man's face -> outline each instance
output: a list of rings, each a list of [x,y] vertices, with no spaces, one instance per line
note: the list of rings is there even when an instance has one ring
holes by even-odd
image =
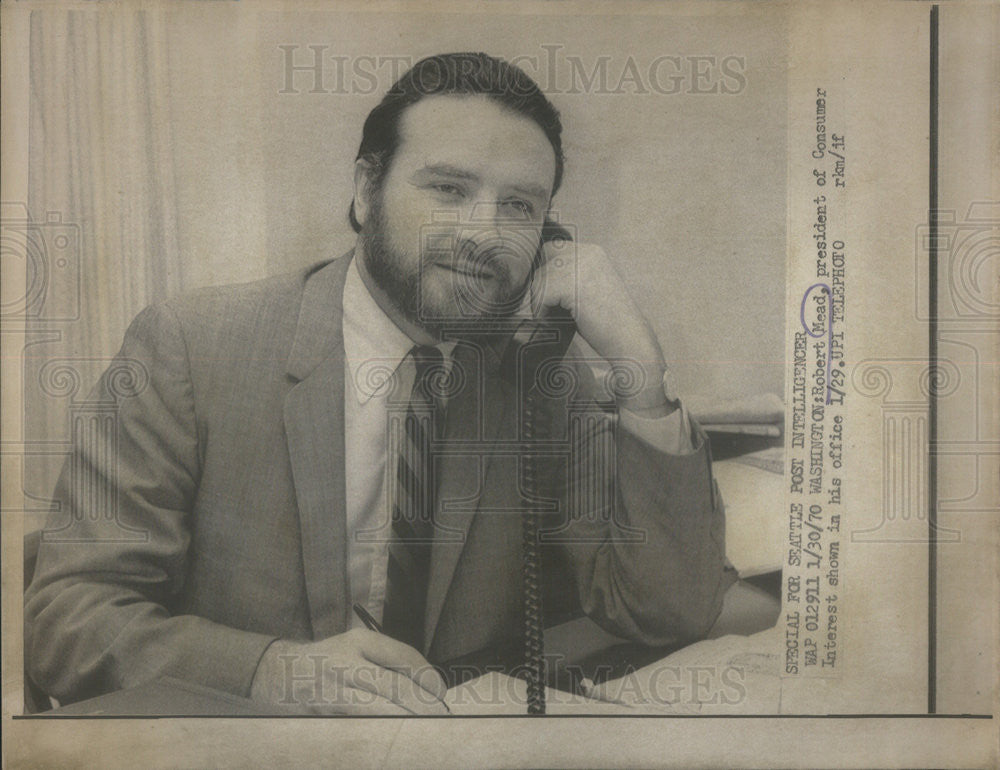
[[[406,110],[400,122],[400,141],[380,189],[372,194],[362,210],[361,241],[369,274],[409,321],[436,333],[445,322],[505,316],[516,310],[530,279],[555,174],[555,153],[539,125],[482,96],[436,96],[426,98]]]

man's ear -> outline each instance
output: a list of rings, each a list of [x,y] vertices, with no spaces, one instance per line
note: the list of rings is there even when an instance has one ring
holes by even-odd
[[[355,161],[354,174],[354,198],[353,205],[355,218],[359,225],[364,225],[370,209],[371,197],[374,186],[375,170],[370,161],[360,158]]]

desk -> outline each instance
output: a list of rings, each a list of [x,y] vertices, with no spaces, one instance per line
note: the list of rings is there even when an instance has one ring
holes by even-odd
[[[278,711],[263,706],[248,699],[183,680],[164,677],[135,688],[113,692],[44,712],[39,716],[57,718],[132,716],[138,717],[161,716],[268,716],[279,715]]]
[[[604,705],[582,703],[577,696],[570,695],[583,675],[599,682],[619,678],[661,659],[675,651],[671,648],[648,648],[609,634],[587,618],[578,618],[546,630],[546,654],[558,664],[550,667],[550,684],[564,692],[565,697],[559,695],[560,713],[572,713],[575,708],[589,713]],[[268,708],[247,699],[178,679],[162,678],[133,689],[111,693],[45,712],[41,716],[61,717],[156,716],[287,716],[287,712]],[[740,580],[726,593],[722,614],[708,635],[710,639],[731,635],[747,636],[773,626],[780,611],[780,602],[761,589]]]

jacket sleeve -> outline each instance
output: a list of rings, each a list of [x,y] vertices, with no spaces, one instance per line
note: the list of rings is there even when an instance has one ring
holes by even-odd
[[[122,348],[86,401],[95,407],[86,424],[74,429],[74,442],[57,484],[55,510],[44,529],[34,576],[25,596],[25,653],[28,674],[42,689],[65,703],[140,684],[166,674],[241,695],[248,694],[258,660],[273,637],[228,628],[203,618],[170,612],[183,586],[191,525],[190,514],[199,481],[199,444],[192,383],[182,329],[175,313],[166,306],[144,310],[130,326]]]
[[[616,415],[596,411],[569,418],[574,454],[569,482],[568,524],[560,535],[574,574],[583,611],[609,632],[649,645],[669,645],[693,642],[706,634],[721,611],[723,595],[737,577],[725,559],[724,505],[712,475],[708,439],[698,424],[691,422],[691,453],[666,454],[620,426]]]

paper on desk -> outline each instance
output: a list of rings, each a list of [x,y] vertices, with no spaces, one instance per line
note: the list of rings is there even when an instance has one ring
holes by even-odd
[[[491,672],[448,690],[444,699],[453,715],[527,715],[527,686],[524,680],[495,672]],[[635,711],[627,704],[609,703],[546,687],[546,713],[554,715],[565,714],[631,714]]]
[[[773,393],[762,393],[742,398],[722,401],[697,394],[685,395],[684,401],[689,411],[701,425],[726,424],[781,424],[784,416],[784,405],[781,397]]]
[[[779,629],[773,628],[748,636],[731,635],[695,643],[627,676],[601,684],[594,691],[594,697],[618,700],[631,705],[633,714],[656,713],[695,714],[779,714],[781,704],[781,662],[777,636]]]
[[[783,528],[788,528],[784,499],[787,485],[783,476],[740,462],[740,457],[713,463],[713,471],[726,508],[726,551],[728,559],[743,577],[780,569],[783,561]]]

